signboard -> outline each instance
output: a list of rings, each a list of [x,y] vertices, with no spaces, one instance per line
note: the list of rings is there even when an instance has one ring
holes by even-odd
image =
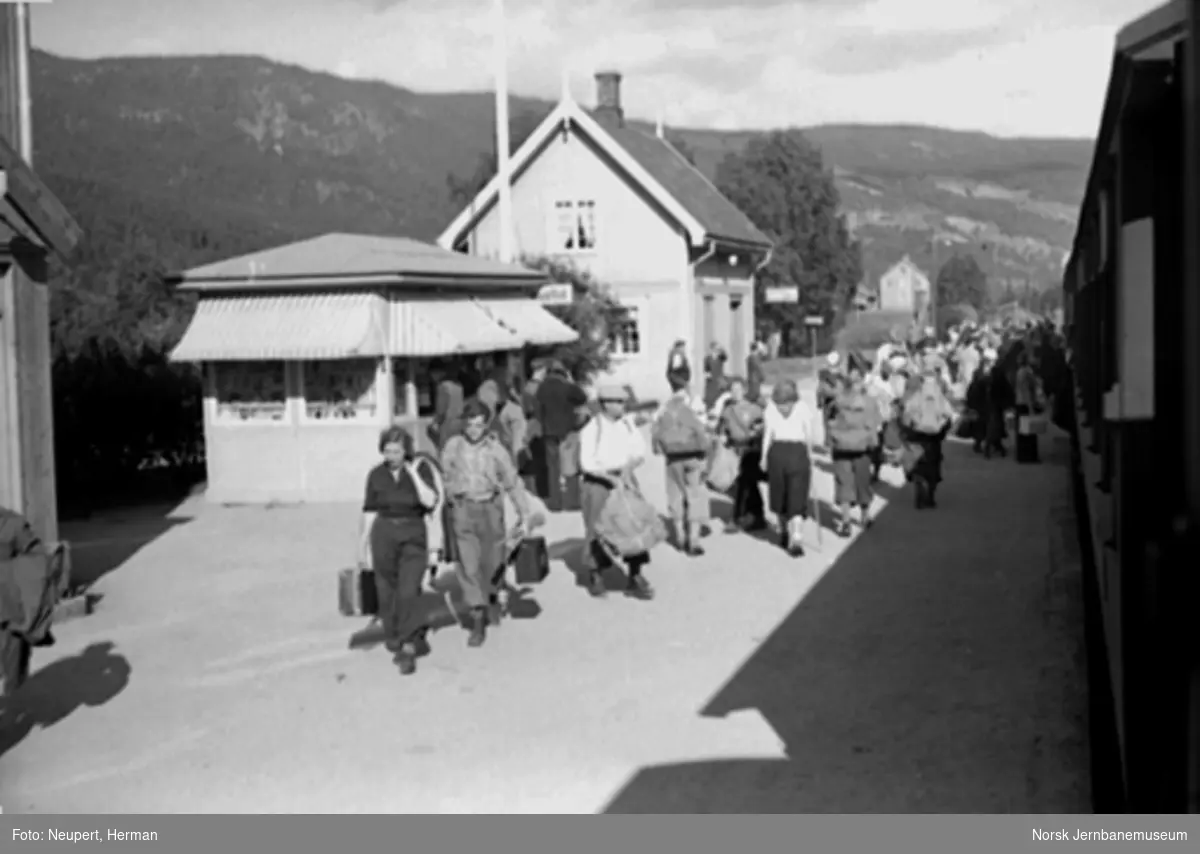
[[[798,286],[779,286],[777,287],[767,287],[764,291],[764,299],[766,303],[794,303],[799,302],[799,290]]]
[[[544,305],[571,305],[574,300],[574,290],[571,284],[555,284],[547,284],[538,290],[537,299]]]
[[[805,319],[805,325],[809,327],[820,327],[824,325],[824,319],[820,316],[807,316]]]

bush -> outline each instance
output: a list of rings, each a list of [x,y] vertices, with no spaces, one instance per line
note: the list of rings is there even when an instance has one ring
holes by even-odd
[[[838,351],[847,352],[869,352],[873,355],[878,348],[892,339],[894,334],[899,333],[907,338],[912,331],[915,325],[910,313],[903,311],[870,311],[859,313],[850,319],[835,336],[835,346]]]
[[[174,498],[203,478],[204,462],[200,377],[194,367],[169,363],[165,349],[147,345],[135,350],[95,337],[74,353],[59,353],[52,366],[57,486],[60,512],[65,517],[83,515],[106,505]]]

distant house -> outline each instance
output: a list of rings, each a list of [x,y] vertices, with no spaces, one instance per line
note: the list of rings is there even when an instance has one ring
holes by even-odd
[[[611,380],[631,386],[640,398],[661,398],[665,390],[665,355],[676,339],[689,341],[696,388],[702,380],[703,355],[711,341],[724,346],[732,359],[728,370],[741,373],[755,330],[753,287],[755,273],[770,255],[771,241],[660,133],[649,133],[625,124],[620,94],[620,73],[597,73],[597,109],[588,112],[567,95],[515,153],[511,162],[513,223],[517,253],[527,256],[547,256],[569,261],[610,287],[629,311],[625,325],[609,332],[614,359]],[[439,239],[440,246],[474,255],[495,256],[500,245],[496,203],[500,183],[494,178],[446,229]]]
[[[902,259],[891,267],[882,275],[879,285],[879,308],[884,311],[910,311],[918,321],[923,323],[932,290],[930,280],[907,254]]]

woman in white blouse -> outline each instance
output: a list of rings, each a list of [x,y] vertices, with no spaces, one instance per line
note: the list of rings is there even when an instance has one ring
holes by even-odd
[[[812,471],[812,464],[809,451],[816,414],[812,407],[801,399],[794,381],[784,380],[776,386],[764,415],[762,466],[767,473],[770,511],[776,515],[780,527],[781,545],[796,557],[803,554],[802,537],[804,520],[808,518]]]

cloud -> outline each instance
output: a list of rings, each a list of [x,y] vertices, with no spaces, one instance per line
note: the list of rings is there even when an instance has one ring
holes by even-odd
[[[696,0],[507,0],[509,76],[513,93],[556,99],[564,69],[569,71],[575,96],[587,104],[593,99],[592,73],[602,67],[623,71],[626,113],[649,118],[661,111],[671,125],[761,127],[839,122],[905,122],[975,128],[999,133],[1089,135],[1095,132],[1117,27],[1157,4],[1152,0]],[[105,0],[103,15],[97,4],[65,2],[35,6],[35,44],[71,56],[118,55],[150,40],[165,53],[256,53],[326,71],[346,73],[351,62],[356,76],[427,91],[482,90],[494,85],[493,17],[489,0],[228,0],[162,0],[148,7],[140,0]],[[137,34],[120,23],[137,18]]]
[[[832,75],[870,75],[943,61],[965,52],[982,50],[1006,43],[1012,37],[1001,28],[990,26],[964,32],[944,31],[874,32],[869,30],[847,31],[820,48],[811,60],[813,69]]]

